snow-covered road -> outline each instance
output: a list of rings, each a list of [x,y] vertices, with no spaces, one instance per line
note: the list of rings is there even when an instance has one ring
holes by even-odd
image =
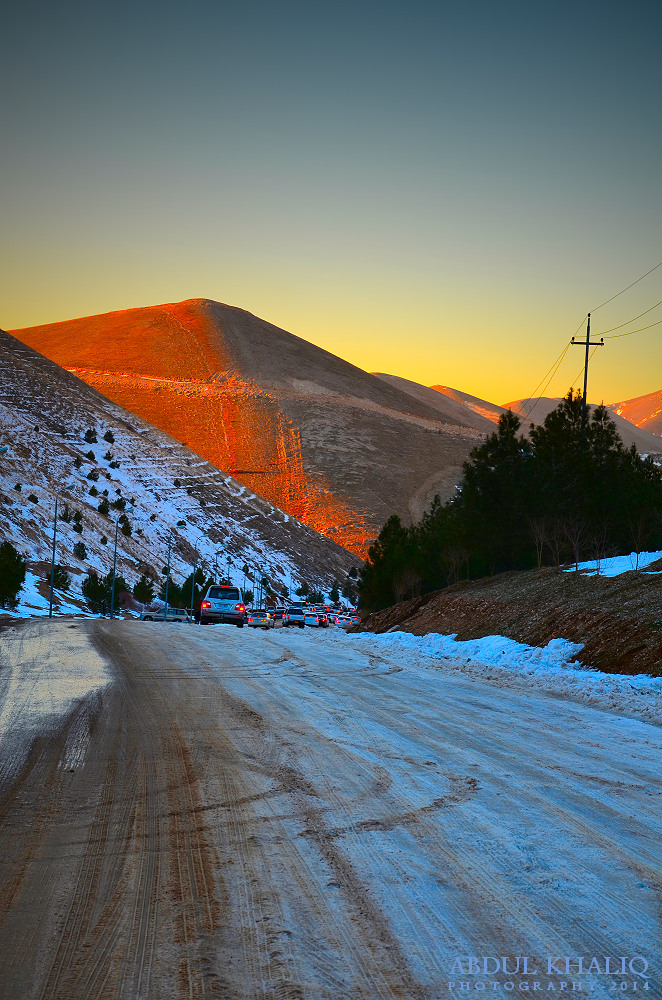
[[[421,998],[525,992],[662,997],[659,949],[662,853],[662,729],[532,689],[503,688],[487,680],[461,674],[402,645],[374,641],[376,637],[280,630],[264,634],[228,628],[167,627],[146,622],[80,622],[115,674],[100,694],[104,708],[94,722],[89,754],[64,790],[78,802],[75,837],[81,851],[67,882],[55,864],[64,843],[55,819],[43,846],[22,863],[21,884],[5,907],[6,945],[0,961],[15,996],[36,954],[52,956],[25,997],[107,995],[121,997],[210,996],[320,1000]],[[35,949],[18,962],[7,954],[31,898],[30,881],[52,879],[48,912],[70,913],[58,922],[34,918]],[[5,809],[5,835],[26,811],[24,787]],[[99,857],[99,824],[107,812],[104,844],[119,848],[119,862]],[[59,970],[56,956],[67,947],[76,975]],[[88,819],[82,801],[101,788]],[[5,877],[16,871],[16,856],[3,864]],[[118,916],[136,897],[134,918]],[[100,978],[104,954],[115,970]],[[4,713],[18,726],[16,711]]]

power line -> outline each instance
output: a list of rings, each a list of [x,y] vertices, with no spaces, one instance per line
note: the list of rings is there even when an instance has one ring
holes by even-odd
[[[656,322],[635,330],[630,331],[622,334],[615,334],[610,337],[606,337],[605,339],[617,339],[629,336],[636,333],[649,329],[658,325],[662,324],[662,320]]]
[[[533,391],[531,395],[523,400],[524,403],[529,402],[535,399],[532,406],[528,408],[526,413],[523,418],[527,420],[529,415],[543,396],[547,388],[563,360],[572,343],[571,339],[561,353],[553,363]],[[535,394],[543,383],[546,383],[539,397],[535,398]],[[574,334],[573,337],[579,332],[584,323],[585,316],[581,321]]]
[[[662,304],[662,300],[660,300],[651,307],[643,312],[634,317],[629,320],[622,323],[603,332],[606,333],[610,333],[614,330],[620,329],[625,326],[626,326],[652,311],[660,305]],[[639,332],[637,331],[630,331],[633,332]]]
[[[642,275],[630,284],[603,302],[592,310],[593,313],[615,299],[626,291],[633,287],[650,274],[662,266],[662,260],[660,262],[644,274]]]

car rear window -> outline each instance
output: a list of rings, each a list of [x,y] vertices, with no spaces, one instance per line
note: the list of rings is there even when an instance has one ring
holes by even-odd
[[[211,587],[209,593],[209,598],[219,600],[226,600],[239,601],[240,597],[238,588],[229,587]]]

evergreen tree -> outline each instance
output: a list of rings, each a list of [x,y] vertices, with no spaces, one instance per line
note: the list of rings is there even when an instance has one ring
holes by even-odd
[[[147,574],[142,573],[139,579],[135,584],[133,588],[133,596],[143,605],[151,603],[154,598],[154,581]]]
[[[19,605],[18,596],[24,584],[26,572],[26,560],[9,541],[5,541],[0,544],[0,607],[13,610]]]

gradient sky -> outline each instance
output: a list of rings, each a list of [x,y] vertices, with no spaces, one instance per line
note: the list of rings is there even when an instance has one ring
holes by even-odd
[[[391,372],[426,384],[443,383],[499,403],[530,394],[590,310],[662,260],[662,135],[660,110],[662,7],[658,2],[582,2],[290,3],[72,3],[5,6],[2,23],[2,240],[0,326],[7,329],[200,296],[240,306],[369,370]],[[601,347],[590,365],[589,397],[612,402],[662,388],[662,325]],[[597,335],[662,300],[661,268],[593,316]],[[563,394],[582,367],[582,351],[572,348],[546,394]],[[662,305],[632,327],[662,319]]]

